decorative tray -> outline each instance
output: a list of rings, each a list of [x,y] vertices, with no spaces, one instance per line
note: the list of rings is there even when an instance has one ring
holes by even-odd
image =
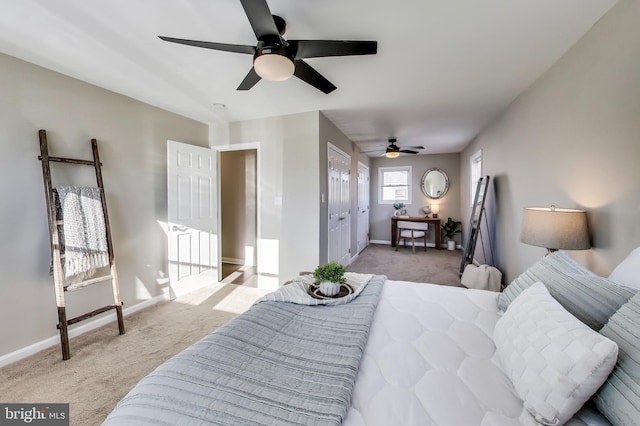
[[[308,294],[312,297],[316,299],[335,299],[344,297],[354,293],[354,289],[350,285],[345,283],[346,284],[340,284],[340,290],[337,294],[333,296],[329,296],[325,295],[320,292],[320,286],[312,284],[308,288]]]

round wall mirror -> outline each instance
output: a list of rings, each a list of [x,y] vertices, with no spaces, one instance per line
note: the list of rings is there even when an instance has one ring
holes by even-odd
[[[449,186],[448,175],[442,170],[437,168],[433,168],[426,171],[423,176],[421,182],[421,188],[423,193],[428,197],[432,199],[438,199],[442,197],[447,193]]]

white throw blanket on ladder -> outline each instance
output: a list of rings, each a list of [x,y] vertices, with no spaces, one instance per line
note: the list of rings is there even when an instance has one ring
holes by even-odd
[[[95,274],[96,269],[109,265],[109,258],[104,215],[102,207],[100,188],[90,187],[63,186],[57,188],[63,220],[63,234],[65,250],[64,268],[67,281],[71,283],[81,281]]]

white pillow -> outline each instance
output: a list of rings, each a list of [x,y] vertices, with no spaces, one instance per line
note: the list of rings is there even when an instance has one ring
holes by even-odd
[[[605,381],[616,363],[618,348],[614,342],[592,330],[566,311],[549,293],[543,283],[537,282],[520,294],[509,306],[506,312],[498,321],[494,330],[494,339],[504,372],[511,380],[517,393],[523,401],[525,410],[539,423],[550,425],[563,424],[572,417]]]
[[[640,289],[640,246],[631,252],[613,271],[608,278],[613,282],[635,289]]]

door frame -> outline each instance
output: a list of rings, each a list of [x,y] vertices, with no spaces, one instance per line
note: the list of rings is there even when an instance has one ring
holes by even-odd
[[[218,280],[222,281],[222,229],[221,200],[221,169],[220,164],[222,152],[249,150],[256,150],[256,186],[255,190],[256,198],[256,234],[255,261],[256,274],[260,274],[259,267],[259,260],[261,257],[259,240],[261,239],[262,233],[261,218],[262,218],[260,201],[261,197],[261,187],[259,183],[261,180],[261,154],[259,142],[245,143],[223,145],[215,145],[210,148],[215,151],[217,164],[217,204],[217,221],[218,237],[217,242],[218,266]]]
[[[370,228],[371,206],[371,174],[370,167],[359,160],[357,163],[357,173],[358,181],[357,186],[358,190],[357,195],[358,199],[356,204],[357,204],[358,209],[356,221],[357,230],[356,233],[356,244],[357,252],[354,259],[369,245],[370,241]],[[359,241],[360,225],[361,227],[360,218],[360,184],[359,180],[361,168],[366,169],[368,178],[367,180],[368,184],[367,186],[368,190],[367,197],[368,202],[367,209],[367,221],[366,225],[367,227],[366,240],[364,245],[361,249],[358,245]]]

